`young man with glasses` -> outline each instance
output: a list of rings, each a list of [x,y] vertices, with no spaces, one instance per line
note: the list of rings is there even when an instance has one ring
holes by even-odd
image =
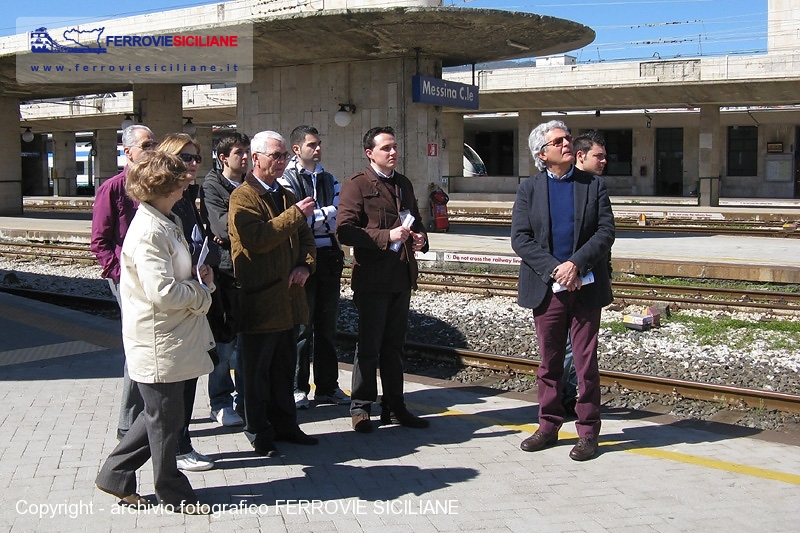
[[[138,162],[144,154],[156,148],[157,144],[150,129],[142,125],[131,125],[122,132],[122,142],[127,164],[120,173],[108,179],[97,189],[93,206],[91,244],[91,248],[102,268],[102,277],[107,279],[112,292],[119,304],[120,256],[123,242],[129,226],[137,210],[138,203],[125,193],[125,182],[129,164]],[[123,374],[124,380],[120,414],[116,438],[121,439],[128,430],[138,414],[143,409],[144,403],[136,385],[130,378],[125,363]]]
[[[539,172],[520,185],[512,213],[511,244],[521,261],[518,289],[520,306],[532,309],[541,360],[538,372],[539,429],[520,444],[522,451],[533,452],[555,444],[565,416],[561,395],[567,334],[571,338],[579,391],[576,404],[578,441],[569,454],[572,460],[583,461],[593,458],[597,451],[600,426],[600,388],[597,355],[598,333],[602,308],[613,300],[608,270],[608,255],[615,238],[614,218],[607,189],[603,178],[575,168],[570,133],[564,122],[554,120],[537,126],[529,135],[529,146]]]
[[[294,195],[276,181],[284,172],[289,155],[283,136],[271,130],[255,134],[251,142],[252,169],[246,176],[243,184],[231,193],[229,205],[229,231],[232,256],[236,278],[241,287],[240,352],[245,380],[245,433],[257,454],[269,457],[278,454],[273,442],[281,440],[304,445],[317,445],[318,439],[304,433],[297,424],[297,414],[293,396],[296,355],[295,326],[308,322],[308,309],[303,287],[315,266],[316,249],[313,235],[307,224],[308,218],[312,216],[315,204],[312,196],[297,201]]]

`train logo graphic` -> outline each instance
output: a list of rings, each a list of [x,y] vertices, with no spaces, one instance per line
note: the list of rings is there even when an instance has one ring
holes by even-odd
[[[30,37],[30,45],[32,53],[94,53],[99,54],[107,52],[107,49],[100,44],[101,35],[105,29],[104,27],[87,30],[80,30],[73,28],[64,31],[62,36],[65,42],[61,44],[51,37],[49,33],[45,27],[41,27],[31,32]],[[81,40],[85,41],[89,40],[98,46],[82,44]]]

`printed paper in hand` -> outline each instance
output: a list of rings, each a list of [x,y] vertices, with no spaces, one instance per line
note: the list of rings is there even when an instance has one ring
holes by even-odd
[[[587,275],[581,278],[582,287],[583,286],[594,282],[594,277],[593,272],[590,271]],[[560,284],[554,281],[552,284],[553,293],[557,293],[562,291],[567,290],[567,287]]]
[[[206,237],[203,242],[203,244],[198,258],[197,267],[197,278],[200,283],[205,289],[210,289],[202,280],[200,274],[200,268],[203,264],[209,252],[208,237]]]

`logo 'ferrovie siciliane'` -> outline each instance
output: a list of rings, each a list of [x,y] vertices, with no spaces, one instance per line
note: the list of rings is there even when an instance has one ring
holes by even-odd
[[[64,31],[63,37],[66,42],[62,44],[51,37],[44,26],[32,31],[30,36],[31,51],[35,53],[107,53],[107,46],[120,47],[237,47],[239,43],[237,35],[145,35],[107,36],[104,40],[106,46],[101,45],[104,28],[97,28],[89,30],[79,30],[74,28]],[[96,46],[83,44],[79,41],[92,41]]]

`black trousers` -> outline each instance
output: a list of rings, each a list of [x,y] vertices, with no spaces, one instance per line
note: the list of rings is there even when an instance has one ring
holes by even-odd
[[[353,299],[358,310],[359,320],[358,346],[355,354],[351,396],[351,415],[362,413],[370,414],[371,404],[377,400],[377,370],[380,369],[383,392],[383,400],[393,409],[404,409],[403,390],[403,366],[402,357],[407,328],[411,291],[396,292],[355,292]]]
[[[297,429],[297,417],[293,394],[294,373],[296,364],[296,345],[293,328],[281,332],[257,334],[241,333],[240,354],[243,366],[245,403],[245,434],[254,446],[259,446],[260,442],[271,443],[275,434],[291,434]]]
[[[179,506],[183,501],[194,503],[198,500],[186,476],[177,469],[175,452],[177,448],[178,436],[185,421],[183,393],[186,382],[175,383],[138,383],[138,389],[144,401],[144,409],[137,417],[128,431],[107,459],[96,479],[97,486],[110,493],[123,497],[137,492],[136,471],[152,457],[155,493],[160,503],[167,505]]]

